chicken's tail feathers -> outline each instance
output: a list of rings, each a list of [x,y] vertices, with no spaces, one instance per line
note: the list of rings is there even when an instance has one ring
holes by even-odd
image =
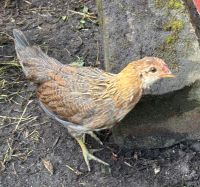
[[[30,44],[29,42],[23,33],[23,32],[17,29],[15,29],[14,28],[13,33],[15,40],[15,47],[16,51],[22,50],[31,45]]]
[[[46,81],[49,79],[48,74],[48,72],[54,71],[55,72],[60,68],[61,64],[59,61],[50,57],[41,50],[40,47],[30,45],[30,44],[23,32],[17,29],[14,29],[13,31],[15,46],[16,51],[20,64],[22,67],[24,74],[25,72],[26,77],[30,79],[34,82],[39,83]]]

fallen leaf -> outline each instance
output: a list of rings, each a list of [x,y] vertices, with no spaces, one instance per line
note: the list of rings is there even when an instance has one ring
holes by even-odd
[[[111,159],[115,161],[117,161],[118,158],[116,157],[118,157],[117,154],[113,153],[112,154]]]
[[[52,176],[53,172],[53,166],[49,160],[47,160],[43,159],[42,161],[45,167],[50,173]]]

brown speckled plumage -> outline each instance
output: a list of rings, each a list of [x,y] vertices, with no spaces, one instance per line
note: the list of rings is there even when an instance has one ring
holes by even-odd
[[[140,60],[131,63],[118,74],[112,74],[96,68],[86,67],[76,67],[68,65],[64,65],[43,53],[39,47],[31,46],[21,31],[17,30],[14,30],[15,42],[15,47],[20,63],[27,78],[38,84],[37,96],[40,102],[42,107],[48,114],[68,128],[71,135],[78,139],[78,141],[84,153],[84,147],[80,142],[80,138],[85,134],[104,129],[110,128],[124,118],[124,117],[139,101],[142,95],[143,89],[145,89],[158,79],[172,75],[164,62],[160,59],[153,57],[146,57]],[[89,165],[87,159],[84,155],[89,170]],[[90,159],[96,159],[89,155]]]

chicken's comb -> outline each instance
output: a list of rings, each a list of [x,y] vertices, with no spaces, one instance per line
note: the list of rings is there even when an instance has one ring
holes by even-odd
[[[165,64],[163,64],[162,70],[165,72],[169,72],[169,69],[167,65]]]

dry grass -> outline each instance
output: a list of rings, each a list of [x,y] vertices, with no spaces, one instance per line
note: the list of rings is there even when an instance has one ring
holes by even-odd
[[[17,85],[19,85],[24,82],[20,80],[21,69],[19,63],[18,65],[17,61],[13,60],[13,61],[5,61],[0,62],[0,103],[12,101],[14,96],[19,95],[23,90]],[[17,88],[18,86],[18,90]]]
[[[20,66],[16,60],[11,61],[0,62],[0,106],[1,104],[0,111],[0,133],[5,131],[3,130],[8,128],[8,134],[1,133],[5,136],[2,146],[0,146],[5,147],[4,152],[0,152],[0,172],[6,170],[6,165],[16,159],[25,160],[31,155],[33,151],[31,147],[24,147],[23,144],[24,141],[31,142],[39,142],[40,138],[40,134],[37,130],[32,128],[28,128],[28,125],[34,122],[38,118],[35,116],[29,112],[28,113],[28,108],[31,104],[33,100],[30,99],[32,95],[32,91],[26,90],[28,89],[26,80],[25,80]],[[14,113],[11,109],[9,109],[13,107],[16,111]],[[17,144],[15,143],[17,139]]]

